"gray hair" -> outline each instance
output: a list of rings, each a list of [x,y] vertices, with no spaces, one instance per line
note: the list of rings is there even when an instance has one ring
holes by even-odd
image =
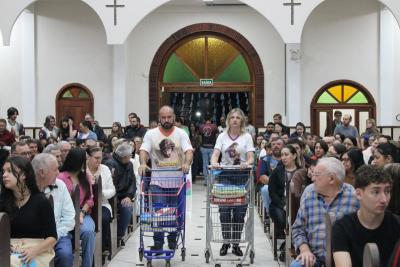
[[[43,153],[50,153],[55,150],[60,150],[60,146],[57,144],[50,144],[44,148]]]
[[[37,154],[33,159],[31,163],[33,168],[36,176],[40,169],[41,170],[47,169],[50,167],[50,163],[52,160],[56,162],[57,162],[57,160],[55,156],[51,154],[47,153],[40,153],[42,154]]]
[[[326,158],[322,158],[318,160],[318,165],[323,165],[326,169],[329,172],[335,174],[336,178],[343,182],[345,177],[345,170],[344,166],[341,161],[333,157],[328,157]]]
[[[116,148],[115,153],[120,157],[122,157],[131,156],[133,151],[132,146],[126,143],[122,143]]]
[[[59,144],[57,144],[59,147],[60,148],[64,145],[70,145],[70,143],[64,140],[61,141],[57,143]]]

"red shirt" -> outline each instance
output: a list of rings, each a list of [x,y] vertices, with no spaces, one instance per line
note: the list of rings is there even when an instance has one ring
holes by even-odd
[[[6,130],[2,133],[4,134],[0,134],[0,145],[3,146],[10,146],[16,141],[15,138],[14,134],[7,130]]]

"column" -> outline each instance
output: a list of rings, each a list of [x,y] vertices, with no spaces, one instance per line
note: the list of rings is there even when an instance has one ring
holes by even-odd
[[[36,121],[37,87],[36,72],[36,44],[35,40],[36,30],[35,23],[36,23],[34,10],[33,6],[30,10],[26,9],[20,16],[22,23],[22,32],[21,36],[22,40],[21,45],[21,55],[22,53],[21,62],[21,79],[22,77],[21,86],[21,105],[20,112],[23,125],[30,127],[37,126]]]
[[[113,95],[114,99],[113,104],[114,121],[119,121],[124,125],[127,116],[126,111],[126,80],[127,82],[126,69],[127,61],[126,59],[127,55],[126,51],[126,47],[123,43],[123,45],[113,45]]]
[[[382,125],[385,126],[394,124],[394,118],[396,114],[394,114],[393,100],[395,83],[395,58],[394,35],[395,30],[397,26],[397,23],[391,11],[387,7],[382,5],[380,13],[380,41],[379,56],[380,60],[379,73],[379,101],[377,101],[378,111],[380,110],[380,114],[378,114],[378,125]]]
[[[285,87],[286,111],[286,125],[294,126],[298,122],[304,120],[301,115],[301,98],[301,64],[300,66],[301,59],[301,55],[300,44],[296,43],[285,44],[286,48],[286,52],[285,73],[286,89]]]

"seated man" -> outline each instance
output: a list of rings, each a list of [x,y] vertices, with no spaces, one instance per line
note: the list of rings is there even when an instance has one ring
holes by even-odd
[[[387,266],[388,261],[395,245],[400,236],[400,218],[386,210],[390,200],[392,181],[389,173],[380,168],[369,165],[366,165],[357,170],[355,183],[356,191],[356,195],[360,202],[360,208],[357,212],[346,215],[335,223],[332,231],[333,245],[333,256],[336,267],[340,267],[363,266],[363,252],[365,244],[370,243],[376,243],[378,247],[380,256],[380,266]]]
[[[347,214],[354,212],[358,209],[359,205],[352,186],[343,182],[345,175],[345,170],[343,165],[338,159],[332,158],[322,158],[319,161],[312,174],[314,183],[308,186],[305,190],[301,198],[300,205],[297,216],[292,228],[292,239],[295,247],[299,254],[295,261],[292,262],[291,266],[304,266],[308,267],[315,266],[320,266],[325,264],[325,214],[328,213],[333,215],[335,220],[340,218]]]
[[[32,165],[35,172],[36,180],[39,190],[43,192],[47,195],[52,195],[54,203],[54,212],[57,232],[58,240],[54,248],[55,252],[55,266],[60,267],[72,267],[74,257],[72,250],[72,237],[69,233],[69,231],[73,230],[75,225],[75,211],[71,197],[63,181],[56,179],[59,173],[58,168],[58,162],[55,156],[45,153],[36,155],[32,161]]]

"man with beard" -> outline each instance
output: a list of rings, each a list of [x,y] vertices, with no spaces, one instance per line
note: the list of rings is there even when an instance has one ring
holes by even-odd
[[[135,137],[138,136],[143,138],[146,132],[146,130],[140,123],[140,118],[134,113],[130,113],[128,116],[128,117],[130,124],[130,125],[125,128],[124,138],[131,140]]]
[[[273,122],[268,122],[266,129],[267,130],[263,133],[265,134],[263,135],[265,140],[269,140],[269,139],[271,135],[274,131],[275,126]]]
[[[262,185],[261,190],[261,194],[263,199],[264,207],[268,213],[270,200],[269,195],[268,188],[269,178],[273,171],[276,167],[280,161],[281,155],[281,150],[284,145],[284,141],[279,138],[271,141],[272,156],[267,155],[261,160],[260,167],[259,175],[257,183]]]
[[[168,106],[163,106],[159,112],[159,118],[160,126],[146,132],[140,151],[140,163],[139,174],[144,177],[149,169],[147,162],[150,157],[152,169],[149,191],[153,194],[152,199],[152,203],[162,203],[171,206],[177,206],[178,201],[177,197],[170,196],[177,193],[182,182],[181,178],[184,173],[188,173],[193,157],[193,149],[190,142],[189,137],[183,130],[174,125],[175,117],[174,110]],[[151,248],[157,255],[161,254],[164,242],[164,232],[158,232],[153,235],[154,244]],[[177,243],[177,232],[171,232],[168,236],[168,248],[175,251]],[[166,168],[173,169],[181,169],[178,171],[161,171]],[[177,156],[170,157],[171,148]],[[178,214],[184,211],[179,210],[182,205],[178,205]],[[161,208],[157,207],[156,212]],[[168,198],[166,195],[170,195]]]

